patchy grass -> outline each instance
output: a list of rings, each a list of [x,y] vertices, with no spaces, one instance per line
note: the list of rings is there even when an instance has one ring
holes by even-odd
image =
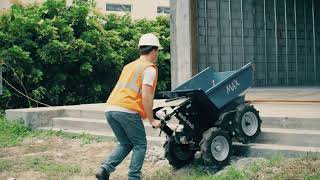
[[[297,158],[286,158],[280,154],[276,154],[269,158],[271,159],[264,159],[258,160],[251,162],[246,166],[244,168],[240,168],[233,165],[228,167],[220,172],[217,173],[208,171],[204,168],[198,168],[193,166],[188,168],[178,175],[177,176],[173,170],[164,169],[166,170],[160,170],[155,173],[155,179],[190,180],[196,179],[199,180],[236,180],[259,179],[303,179],[307,180],[320,179],[320,153],[309,153]]]
[[[271,157],[269,161],[267,163],[267,167],[271,167],[279,164],[284,158],[285,157],[281,154],[278,153],[272,156]]]
[[[15,177],[19,177],[32,176],[36,175],[36,179],[73,179],[89,179],[93,178],[95,168],[99,166],[99,162],[105,158],[105,154],[109,154],[116,144],[107,142],[116,140],[113,138],[93,136],[88,134],[80,134],[66,133],[62,131],[47,131],[26,129],[21,122],[9,122],[0,115],[0,178]],[[252,161],[248,160],[242,162],[246,162],[240,166],[235,165],[229,166],[219,172],[210,167],[205,167],[195,161],[195,163],[178,171],[169,166],[164,166],[159,169],[146,161],[143,180],[161,180],[165,179],[174,180],[230,180],[265,179],[303,179],[307,180],[320,179],[320,153],[306,153],[300,157],[289,159],[280,154],[276,154],[268,159],[261,159]],[[127,172],[128,161],[127,164],[118,169],[112,176],[118,179]],[[151,168],[153,171],[148,172]]]
[[[116,140],[113,138],[99,136],[95,136],[88,134],[84,133],[82,134],[68,133],[61,131],[56,131],[48,130],[50,131],[38,130],[33,130],[24,126],[24,124],[20,121],[9,121],[5,119],[3,115],[0,115],[0,148],[7,147],[11,147],[21,145],[23,139],[27,137],[45,139],[52,137],[61,137],[63,138],[72,140],[73,139],[79,139],[81,140],[83,144],[90,144],[94,142],[104,142],[112,140]]]
[[[51,146],[49,144],[45,143],[46,144],[39,144],[35,145],[31,144],[26,145],[23,151],[24,154],[33,153],[40,152],[44,152],[50,150]]]
[[[13,165],[11,161],[7,160],[1,160],[0,158],[0,172],[2,172],[10,169]]]
[[[31,133],[31,130],[30,129],[25,127],[20,121],[16,121],[12,122],[5,119],[3,115],[0,115],[0,148],[6,147],[10,147],[14,146],[19,145],[26,136]]]
[[[308,153],[298,158],[294,158],[288,159],[283,158],[278,162],[272,166],[269,166],[260,170],[257,174],[256,172],[256,177],[265,177],[268,179],[320,179],[320,171],[319,173],[320,165],[320,154],[318,153]]]
[[[222,175],[214,176],[213,176],[212,180],[226,180],[233,179],[233,180],[235,179],[244,180],[248,178],[247,176],[247,172],[244,170],[237,169],[236,167],[232,166],[226,171],[227,172],[220,174]]]
[[[77,139],[81,140],[83,144],[90,144],[94,142],[98,142],[96,143],[110,141],[115,141],[115,138],[109,137],[100,136],[96,136],[85,133],[80,134],[63,132],[62,130],[56,131],[50,130],[46,131],[42,130],[34,130],[30,135],[29,133],[29,137],[34,137],[42,139],[46,139],[52,137],[59,137],[70,140]]]
[[[68,133],[61,131],[54,131],[36,130],[25,127],[23,123],[19,121],[9,121],[5,119],[3,115],[0,115],[0,179],[6,179],[10,177],[16,177],[19,179],[66,179],[82,177],[85,179],[94,175],[94,168],[98,166],[100,161],[104,158],[105,154],[101,157],[100,152],[113,146],[114,143],[108,143],[111,141],[115,141],[115,138],[96,136],[84,133],[82,134]],[[95,157],[96,153],[100,156]]]
[[[42,172],[47,173],[51,175],[65,175],[63,176],[78,174],[81,172],[81,169],[79,165],[70,164],[66,164],[58,163],[56,162],[43,157],[26,157],[24,160],[25,167],[28,169],[33,169],[33,170]]]
[[[145,178],[148,179],[157,179],[155,180],[162,179],[160,180],[165,179],[170,179],[171,177],[171,173],[173,169],[169,166],[167,167],[165,167],[160,170],[161,171],[156,171],[154,174],[150,175],[147,177]]]
[[[320,153],[309,152],[305,154],[300,157],[302,161],[303,160],[320,160]]]

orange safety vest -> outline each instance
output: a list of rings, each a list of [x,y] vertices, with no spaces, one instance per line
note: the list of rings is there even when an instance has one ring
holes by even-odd
[[[111,105],[118,106],[131,110],[139,112],[139,115],[144,119],[146,118],[146,114],[142,104],[142,79],[143,73],[146,68],[151,66],[155,67],[156,71],[156,77],[153,84],[153,95],[154,95],[156,87],[158,76],[158,71],[156,66],[152,63],[146,60],[138,59],[126,65],[123,69],[117,83],[109,97],[106,103],[107,105]]]

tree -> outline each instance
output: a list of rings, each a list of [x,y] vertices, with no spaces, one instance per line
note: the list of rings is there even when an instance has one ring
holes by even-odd
[[[47,0],[41,5],[34,4],[29,6],[23,6],[18,4],[12,5],[10,11],[0,14],[0,59],[4,61],[3,70],[3,77],[18,90],[36,100],[52,105],[62,105],[104,102],[111,91],[124,65],[138,57],[138,51],[137,46],[138,40],[143,33],[152,32],[158,35],[164,50],[159,53],[159,72],[158,91],[170,89],[170,38],[169,21],[167,17],[160,17],[155,20],[132,20],[129,16],[103,15],[94,10],[94,4],[93,0],[77,1],[71,6],[66,6],[65,0]],[[4,83],[4,95],[0,97],[0,109],[29,107],[38,106],[35,102],[30,101]]]

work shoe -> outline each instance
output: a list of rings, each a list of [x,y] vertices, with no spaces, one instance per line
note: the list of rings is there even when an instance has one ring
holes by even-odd
[[[101,167],[96,173],[95,175],[96,175],[97,180],[109,180],[109,176],[110,174],[105,170],[106,169]]]

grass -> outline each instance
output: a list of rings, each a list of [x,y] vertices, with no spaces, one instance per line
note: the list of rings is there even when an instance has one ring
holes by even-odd
[[[47,173],[52,174],[60,173],[68,175],[77,174],[81,172],[81,170],[80,166],[71,164],[63,164],[55,162],[43,157],[26,157],[24,160],[24,161],[26,168],[31,169],[38,171]]]
[[[207,168],[202,168],[197,165],[193,165],[184,169],[182,173],[177,173],[172,169],[165,168],[157,171],[152,179],[159,179],[182,180],[191,180],[195,179],[200,180],[236,180],[259,179],[277,179],[281,180],[286,179],[300,179],[309,180],[320,179],[320,153],[306,153],[299,157],[295,158],[286,158],[281,154],[275,154],[267,159],[261,159],[250,162],[249,164],[242,169],[238,168],[233,165],[217,173]]]
[[[222,175],[217,176],[213,176],[212,180],[222,180],[237,179],[242,180],[247,179],[247,172],[243,170],[237,169],[236,167],[232,166],[226,171],[227,172],[220,174]]]
[[[265,174],[269,174],[270,179],[320,179],[320,171],[319,173],[320,165],[320,153],[307,153],[305,154],[304,154],[300,157],[293,159],[282,159],[275,165],[272,167],[277,171],[272,171],[271,167],[269,167],[261,171],[261,172]]]
[[[0,172],[2,172],[10,169],[13,165],[11,161],[7,160],[0,160]]]
[[[19,145],[26,136],[31,133],[31,129],[28,128],[23,125],[22,122],[18,121],[16,121],[12,122],[5,119],[3,115],[0,115],[0,148],[7,147],[9,147]]]
[[[281,154],[275,154],[268,159],[264,159],[251,162],[242,169],[238,168],[234,166],[230,166],[218,173],[196,163],[183,171],[182,173],[176,175],[173,169],[169,167],[165,167],[145,177],[149,179],[191,180],[195,179],[200,180],[227,180],[231,179],[235,180],[258,179],[264,178],[271,179],[303,179],[307,180],[320,179],[320,153],[306,153],[300,157],[293,159],[287,159]],[[102,142],[114,140],[106,137],[93,136],[88,134],[78,134],[68,133],[61,131],[53,131],[33,130],[26,127],[21,122],[17,121],[12,122],[7,120],[2,116],[0,114],[0,148],[16,146],[20,145],[25,138],[35,138],[45,140],[52,137],[59,137],[71,140],[80,140],[84,144],[89,144],[95,142]],[[27,156],[16,162],[9,160],[0,158],[0,172],[13,172],[23,170],[31,170],[43,173],[50,179],[66,179],[74,175],[84,175],[92,173],[83,170],[79,165],[57,162],[47,157],[37,156]],[[50,150],[50,144],[46,144],[39,146],[32,146],[25,148],[25,151],[35,152],[44,152]],[[19,166],[15,166],[17,162]]]
[[[21,144],[24,138],[29,137],[33,137],[40,138],[44,139],[52,137],[61,137],[67,139],[79,139],[81,140],[83,144],[90,144],[94,142],[103,142],[113,140],[115,139],[113,138],[99,136],[95,136],[88,134],[83,133],[83,134],[68,133],[61,131],[53,131],[33,130],[24,126],[24,124],[20,121],[9,121],[2,115],[0,115],[0,148],[16,146]]]
[[[71,176],[75,175],[79,176],[80,175],[86,175],[91,173],[93,172],[87,172],[83,171],[81,167],[79,165],[67,163],[60,163],[49,159],[45,157],[39,157],[31,156],[29,157],[25,157],[22,164],[23,168],[29,171],[31,170],[40,172],[45,174],[48,180],[49,179],[67,179]]]
[[[147,177],[147,179],[162,179],[160,180],[165,179],[170,179],[171,176],[170,173],[172,170],[172,168],[170,167],[164,167],[166,168],[163,168],[159,171],[157,171],[156,170],[155,175],[151,175],[151,177]],[[153,176],[155,177],[152,177]]]
[[[6,172],[12,174],[28,171],[34,171],[39,172],[46,176],[46,179],[67,179],[72,176],[84,176],[93,174],[92,169],[86,167],[82,167],[78,164],[68,163],[53,160],[46,156],[40,155],[42,154],[37,152],[49,152],[54,145],[47,143],[52,141],[53,136],[69,140],[74,140],[81,141],[81,145],[103,142],[115,141],[115,138],[96,136],[85,134],[68,133],[61,131],[56,131],[48,130],[50,131],[32,129],[25,127],[21,121],[8,121],[4,116],[0,114],[0,153],[2,148],[8,148],[22,146],[14,149],[16,149],[24,154],[34,153],[39,155],[21,157],[17,158],[13,156],[0,158],[0,172]],[[29,144],[30,140],[37,142],[41,139],[43,143]]]
[[[277,153],[278,154],[275,154],[272,156],[271,157],[267,164],[267,167],[271,167],[279,164],[284,158],[285,157],[281,154]]]
[[[90,144],[94,142],[100,142],[113,141],[116,139],[111,137],[96,136],[85,133],[80,134],[63,132],[62,130],[57,131],[49,130],[48,131],[42,130],[33,130],[31,134],[27,135],[30,137],[35,137],[39,138],[44,139],[52,137],[60,137],[66,139],[72,140],[73,139],[78,139],[82,141],[82,144]]]
[[[299,158],[302,160],[320,160],[320,152],[316,153],[317,152],[309,152],[305,154],[304,154]]]

